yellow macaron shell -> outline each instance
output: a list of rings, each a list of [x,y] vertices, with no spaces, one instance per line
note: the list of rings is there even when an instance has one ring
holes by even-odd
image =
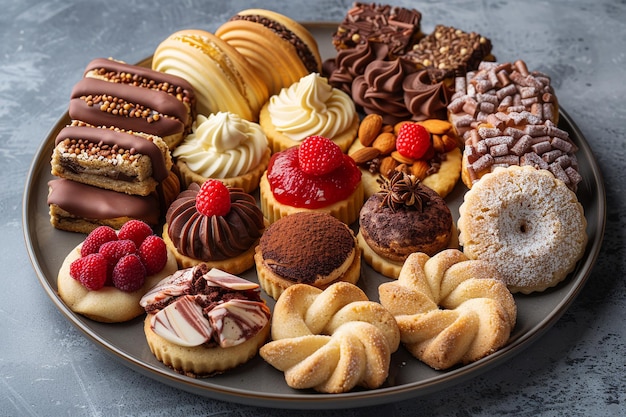
[[[264,84],[250,68],[248,62],[232,47],[210,32],[194,29],[177,32],[171,35],[158,46],[153,56],[152,69],[180,76],[192,84],[196,92],[198,113],[208,115],[222,111],[232,112],[247,120],[256,121],[261,107],[269,95],[267,88]]]

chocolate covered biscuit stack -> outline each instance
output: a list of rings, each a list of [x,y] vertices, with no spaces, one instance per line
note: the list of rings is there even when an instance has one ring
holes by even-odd
[[[59,178],[49,182],[50,190],[48,200],[52,225],[59,229],[87,233],[102,224],[118,228],[129,219],[138,218],[154,226],[158,224],[165,201],[176,196],[180,187],[176,176],[171,172],[172,164],[170,152],[184,137],[191,127],[195,103],[194,89],[183,78],[108,59],[95,59],[86,66],[83,78],[74,86],[69,106],[70,124],[61,130],[56,137],[51,160],[52,174]]]

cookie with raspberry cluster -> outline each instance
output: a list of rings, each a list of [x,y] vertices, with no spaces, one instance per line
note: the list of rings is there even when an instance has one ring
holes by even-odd
[[[132,219],[117,230],[107,226],[100,226],[93,231],[66,256],[59,271],[57,281],[58,293],[61,298],[72,311],[99,322],[112,323],[128,321],[144,313],[139,303],[142,296],[155,284],[178,269],[174,255],[167,249],[163,240],[144,222]]]

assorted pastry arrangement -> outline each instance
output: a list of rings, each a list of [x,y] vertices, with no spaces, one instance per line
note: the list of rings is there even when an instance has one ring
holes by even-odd
[[[582,178],[576,160],[577,146],[558,125],[558,101],[548,75],[528,69],[523,60],[501,64],[492,53],[492,42],[479,34],[437,24],[432,33],[423,33],[419,10],[356,1],[331,36],[336,55],[322,62],[316,41],[304,26],[277,12],[255,9],[241,11],[212,33],[196,29],[177,31],[157,45],[149,68],[100,57],[90,62],[71,93],[68,124],[55,136],[48,199],[51,225],[60,230],[86,235],[84,241],[68,254],[58,274],[58,295],[74,312],[111,325],[145,316],[143,328],[149,349],[165,366],[191,377],[208,377],[231,370],[258,355],[284,376],[288,387],[332,394],[385,386],[393,353],[402,348],[424,364],[441,371],[480,360],[506,345],[517,323],[516,298],[547,290],[565,280],[584,254],[587,241],[585,217],[575,191]],[[368,298],[360,285],[367,279],[362,264],[382,275],[385,280],[377,289],[378,300]],[[466,188],[456,223],[446,198],[459,183]],[[239,277],[254,268],[259,283]],[[264,298],[276,300],[272,308]]]

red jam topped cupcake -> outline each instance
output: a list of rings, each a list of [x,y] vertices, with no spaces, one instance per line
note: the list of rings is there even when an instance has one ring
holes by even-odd
[[[268,169],[262,180],[261,189],[262,208],[266,217],[272,222],[294,211],[313,210],[329,211],[333,216],[346,223],[352,223],[358,216],[358,211],[363,202],[363,190],[361,182],[361,172],[351,157],[342,153],[338,145],[325,137],[312,136],[305,139],[302,144],[274,154],[269,163]],[[356,208],[357,214],[353,213]]]

